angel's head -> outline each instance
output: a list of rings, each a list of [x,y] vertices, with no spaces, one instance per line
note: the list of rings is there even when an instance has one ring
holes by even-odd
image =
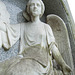
[[[24,16],[25,17],[27,16],[27,14],[30,16],[33,15],[33,16],[39,16],[41,18],[44,13],[45,9],[44,3],[42,2],[42,0],[29,0],[26,6],[26,10],[25,13],[26,15]],[[28,13],[26,14],[26,13]],[[24,14],[24,13],[23,14]]]

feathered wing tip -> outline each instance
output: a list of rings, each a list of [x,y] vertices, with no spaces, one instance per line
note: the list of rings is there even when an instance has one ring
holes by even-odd
[[[6,23],[10,23],[10,18],[9,20],[10,16],[10,15],[6,8],[5,4],[0,0],[0,20],[4,21]]]
[[[49,15],[47,17],[47,22],[51,27],[53,31],[54,36],[56,40],[57,45],[58,43],[58,48],[62,56],[67,64],[73,69],[73,61],[71,51],[69,39],[68,32],[66,26],[66,25],[62,19],[58,16],[53,14]]]

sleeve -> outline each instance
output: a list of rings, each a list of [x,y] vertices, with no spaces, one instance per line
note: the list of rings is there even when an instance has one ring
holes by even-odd
[[[58,46],[57,45],[55,41],[55,38],[52,31],[51,27],[48,25],[47,24],[46,31],[47,43],[49,48],[51,49],[53,45],[54,45]]]
[[[20,25],[15,26],[17,25],[10,26],[9,24],[7,25],[6,23],[6,32],[3,32],[2,30],[2,35],[3,33],[2,38],[2,46],[6,49],[8,49],[14,45],[17,41],[18,39],[19,41],[20,35]]]

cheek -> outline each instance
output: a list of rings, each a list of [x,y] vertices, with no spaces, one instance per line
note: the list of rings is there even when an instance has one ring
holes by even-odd
[[[39,11],[40,15],[42,13],[42,9],[40,7]]]
[[[33,11],[33,7],[30,6],[29,9],[31,13]]]

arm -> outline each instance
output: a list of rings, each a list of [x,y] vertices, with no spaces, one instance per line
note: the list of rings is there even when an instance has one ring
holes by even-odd
[[[61,55],[57,47],[55,46],[57,45],[53,45],[52,48],[52,52],[55,59],[58,64],[62,67],[64,75],[68,75],[69,74],[71,70],[69,66],[66,64]]]

